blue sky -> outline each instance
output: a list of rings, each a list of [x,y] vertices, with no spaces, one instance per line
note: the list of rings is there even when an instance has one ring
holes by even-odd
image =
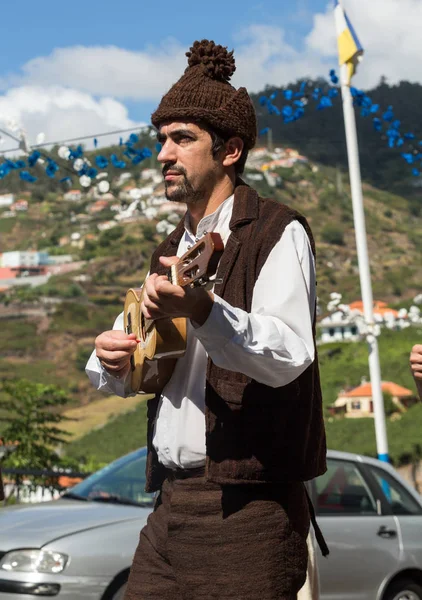
[[[21,64],[36,56],[49,54],[55,47],[79,45],[114,45],[136,50],[165,37],[173,36],[186,45],[199,38],[211,38],[224,45],[230,44],[236,31],[253,23],[285,26],[293,43],[300,44],[301,36],[311,29],[313,14],[324,9],[328,2],[324,0],[298,0],[291,2],[280,0],[250,1],[230,0],[211,0],[208,10],[205,3],[193,1],[170,2],[166,0],[145,3],[138,0],[116,1],[75,0],[68,2],[45,0],[38,2],[19,0],[18,5],[14,2],[5,2],[2,8],[2,23],[8,26],[1,29],[0,44],[1,56],[8,58],[0,64],[0,73],[9,70],[17,70]]]
[[[2,23],[9,23],[0,36],[0,55],[8,59],[0,63],[0,77],[6,77],[12,73],[18,73],[22,65],[35,57],[48,55],[56,48],[75,46],[115,46],[135,51],[145,48],[164,38],[173,37],[188,48],[195,39],[210,38],[219,43],[233,47],[237,33],[252,24],[269,25],[277,23],[285,27],[287,40],[295,47],[300,47],[304,35],[311,29],[313,15],[318,9],[323,10],[328,2],[321,0],[298,0],[294,2],[275,0],[241,2],[237,0],[212,0],[208,9],[203,2],[181,0],[177,3],[165,1],[143,3],[133,0],[122,3],[108,1],[102,2],[75,0],[70,3],[45,0],[40,3],[26,0],[20,1],[18,19],[15,3],[7,3],[2,9]],[[135,119],[147,119],[154,102],[137,102],[126,100],[125,104],[129,107],[131,117]]]
[[[197,1],[161,2],[75,0],[71,2],[20,0],[2,5],[2,27],[0,42],[0,127],[12,125],[24,128],[32,140],[42,130],[49,140],[134,126],[139,122],[147,122],[160,97],[181,76],[186,64],[184,53],[195,39],[208,38],[234,49],[237,67],[233,82],[234,86],[245,85],[250,91],[259,92],[266,84],[283,85],[300,78],[324,76],[337,64],[335,35],[332,3],[328,0],[242,0],[214,0],[207,5]],[[422,21],[422,0],[342,0],[366,50],[364,62],[360,68],[356,84],[366,88],[375,85],[383,74],[392,82],[402,79],[421,80],[419,26]]]

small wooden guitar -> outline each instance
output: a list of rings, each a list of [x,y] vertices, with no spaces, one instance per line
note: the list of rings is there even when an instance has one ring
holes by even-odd
[[[124,307],[124,326],[126,334],[135,333],[139,342],[135,351],[131,358],[131,388],[133,392],[155,393],[160,392],[169,380],[173,372],[177,358],[184,355],[186,348],[187,326],[185,318],[167,318],[155,320],[150,320],[145,318],[140,308],[144,288],[132,288],[127,291]],[[220,235],[216,233],[207,233],[179,259],[178,263],[172,266],[169,278],[174,285],[195,287],[207,284],[211,276],[215,274],[224,247]]]

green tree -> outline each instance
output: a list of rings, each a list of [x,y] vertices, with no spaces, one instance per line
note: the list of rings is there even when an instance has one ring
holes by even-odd
[[[392,396],[391,394],[387,392],[383,392],[384,408],[386,416],[390,416],[396,412],[400,412],[399,409],[393,401]]]
[[[58,410],[69,402],[69,398],[65,392],[56,386],[36,383],[24,379],[4,380],[1,386],[0,410],[1,438],[5,447],[9,446],[15,449],[6,455],[4,461],[5,465],[16,468],[51,469],[60,465],[60,459],[56,450],[57,446],[67,442],[66,437],[70,434],[57,426],[68,419]]]

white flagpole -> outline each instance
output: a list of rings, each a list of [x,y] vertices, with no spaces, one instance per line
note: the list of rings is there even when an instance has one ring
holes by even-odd
[[[384,404],[381,383],[381,376],[377,338],[374,333],[373,299],[368,254],[360,167],[356,123],[352,96],[348,80],[348,65],[341,65],[341,86],[349,168],[355,232],[361,291],[364,310],[364,315],[367,328],[366,340],[368,344],[369,358],[369,367],[374,410],[376,439],[378,458],[385,462],[389,461]]]

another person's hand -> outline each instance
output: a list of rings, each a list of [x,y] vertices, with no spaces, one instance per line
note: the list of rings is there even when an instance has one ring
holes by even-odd
[[[135,351],[137,346],[136,338],[135,334],[128,334],[119,330],[111,330],[102,333],[96,338],[95,343],[96,355],[100,361],[101,365],[112,375],[117,378],[122,378],[130,371],[130,358]]]
[[[418,344],[413,347],[410,356],[410,364],[413,376],[415,380],[420,398],[422,399],[422,344]]]
[[[193,288],[173,285],[166,276],[160,276],[156,274],[152,274],[145,282],[143,293],[143,299],[141,303],[141,309],[144,315],[148,319],[152,319],[184,317],[189,318],[201,325],[205,322],[213,306],[213,294],[201,287]],[[169,267],[177,261],[177,258],[161,257],[160,262],[165,266]]]

